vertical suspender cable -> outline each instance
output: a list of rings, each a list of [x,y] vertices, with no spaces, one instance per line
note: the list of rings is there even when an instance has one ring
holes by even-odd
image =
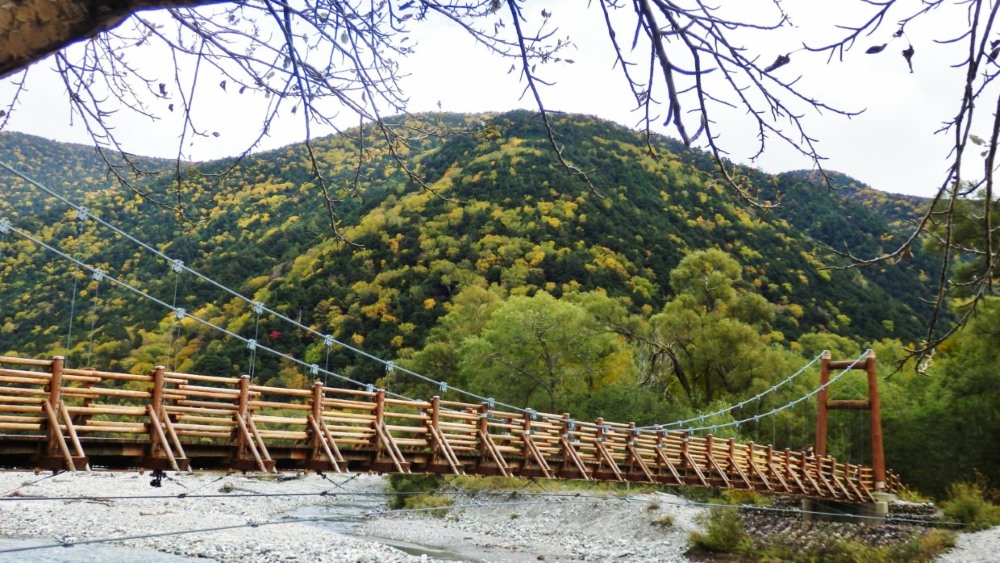
[[[10,224],[6,219],[0,219],[0,281],[2,281],[4,256],[7,246],[7,240]],[[0,320],[2,320],[2,314],[4,302],[0,299]]]
[[[172,322],[170,336],[170,355],[167,364],[168,369],[176,369],[176,346],[180,333],[180,320],[175,313]],[[172,265],[172,269],[175,279],[173,295],[172,310],[176,311],[180,276],[182,270]]]
[[[91,362],[93,354],[97,318],[98,314],[97,310],[99,299],[99,292],[101,283],[103,280],[103,273],[99,269],[93,273],[93,278],[96,282],[93,296],[91,302],[91,319],[89,333],[89,342],[85,364],[90,367],[94,367]]]

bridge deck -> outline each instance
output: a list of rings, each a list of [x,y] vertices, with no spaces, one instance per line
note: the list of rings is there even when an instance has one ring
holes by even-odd
[[[252,385],[249,377],[231,378],[169,372],[160,367],[147,375],[140,375],[64,368],[62,359],[41,360],[0,357],[0,467],[80,470],[89,467],[187,470],[191,468],[246,471],[305,470],[333,472],[443,473],[618,481],[753,490],[769,493],[861,503],[871,501],[874,482],[871,468],[772,447],[664,430],[638,429],[632,424],[574,421],[569,414],[509,413],[478,404],[442,400],[414,401],[392,399],[381,390],[365,391],[326,387],[318,382],[308,390]],[[893,475],[888,484],[890,491],[899,485]]]

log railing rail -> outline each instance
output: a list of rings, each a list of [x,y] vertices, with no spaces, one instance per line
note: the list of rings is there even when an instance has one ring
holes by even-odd
[[[569,414],[509,413],[478,404],[442,400],[414,401],[389,398],[383,390],[367,391],[328,387],[317,381],[310,389],[291,389],[253,384],[249,376],[234,378],[172,372],[159,367],[144,375],[66,368],[62,357],[49,360],[0,357],[0,466],[74,471],[91,468],[170,470],[210,469],[273,472],[278,469],[344,472],[443,473],[618,481],[750,490],[776,494],[860,503],[872,501],[877,479],[872,468],[841,462],[832,457],[719,438],[599,420],[589,424],[576,423]],[[890,473],[885,478],[887,491],[899,489],[899,479]]]

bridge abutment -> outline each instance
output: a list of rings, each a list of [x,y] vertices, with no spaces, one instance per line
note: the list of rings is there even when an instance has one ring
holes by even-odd
[[[809,521],[825,521],[863,523],[877,523],[884,522],[888,515],[890,501],[894,498],[894,495],[882,493],[874,494],[875,502],[867,503],[848,503],[829,500],[808,498],[802,500],[801,507],[803,511],[803,519]]]

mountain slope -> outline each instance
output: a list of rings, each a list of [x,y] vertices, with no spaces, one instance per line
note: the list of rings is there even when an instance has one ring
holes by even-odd
[[[157,207],[106,181],[102,162],[82,148],[15,134],[0,134],[0,160],[10,163],[179,260],[308,326],[391,358],[405,348],[418,349],[455,294],[468,283],[495,285],[507,294],[603,289],[638,314],[659,311],[671,295],[669,272],[690,251],[718,246],[742,263],[744,280],[783,310],[775,325],[790,340],[805,332],[825,330],[864,340],[892,337],[917,340],[926,311],[921,262],[862,270],[822,270],[827,252],[817,241],[867,254],[883,250],[898,218],[881,203],[863,204],[819,187],[800,175],[748,174],[755,186],[784,194],[780,210],[757,214],[714,179],[707,156],[660,137],[652,140],[655,158],[636,133],[589,117],[563,116],[555,121],[567,158],[591,175],[593,187],[566,173],[552,157],[541,123],[529,112],[494,116],[426,115],[402,123],[413,132],[448,125],[455,133],[417,136],[390,153],[386,140],[370,129],[315,141],[313,147],[340,223],[335,234],[316,178],[301,144],[252,156],[219,181],[224,162],[193,164],[178,180],[170,175],[140,179],[141,188],[176,208]],[[6,244],[2,264],[0,348],[34,355],[69,349],[100,366],[124,361],[129,368],[181,353],[176,346],[188,346],[189,367],[220,371],[246,369],[247,353],[243,346],[199,328],[178,341],[169,310],[75,272],[75,267],[22,241]],[[0,199],[0,209],[15,223],[77,256],[135,284],[169,305],[213,319],[233,332],[317,361],[324,352],[314,339],[267,317],[257,319],[247,306],[202,280],[173,273],[168,265],[95,225],[74,220],[66,209],[13,179]],[[377,372],[351,365],[350,356],[334,349],[331,362],[369,381]],[[137,360],[136,347],[159,345],[149,359]],[[421,186],[398,168],[397,157],[427,185]],[[368,188],[356,193],[353,179],[361,178]]]

